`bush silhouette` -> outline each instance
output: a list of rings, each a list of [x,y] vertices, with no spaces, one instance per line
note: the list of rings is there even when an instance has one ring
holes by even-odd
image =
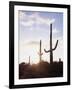
[[[62,61],[60,62],[54,62],[51,64],[49,64],[49,63],[45,61],[42,61],[37,64],[31,64],[33,65],[27,64],[24,62],[20,64],[19,65],[19,79],[23,79],[32,78],[39,78],[52,77],[62,77],[63,75],[63,62]]]

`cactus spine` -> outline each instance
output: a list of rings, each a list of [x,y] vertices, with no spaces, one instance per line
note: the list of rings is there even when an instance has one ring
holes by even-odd
[[[50,50],[46,51],[48,50],[44,49],[45,53],[51,52],[50,53],[50,63],[53,63],[53,51],[57,48],[58,42],[58,41],[57,39],[56,44],[54,48],[52,48],[52,24],[50,24]]]
[[[39,53],[39,58],[41,63],[43,53],[42,52],[41,48],[42,44],[41,39],[40,41],[40,49],[38,55]]]

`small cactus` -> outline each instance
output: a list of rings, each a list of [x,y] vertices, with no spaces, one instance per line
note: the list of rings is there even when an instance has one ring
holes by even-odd
[[[29,57],[29,65],[30,63],[30,55]]]
[[[59,62],[61,62],[61,58],[59,58]]]

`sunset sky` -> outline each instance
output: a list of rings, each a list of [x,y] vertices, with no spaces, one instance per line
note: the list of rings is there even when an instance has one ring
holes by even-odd
[[[39,54],[39,49],[40,39],[42,42],[42,50],[43,54],[42,59],[43,60],[50,62],[50,58],[49,60],[50,56],[49,58],[50,53],[46,53],[45,54],[44,49],[49,50],[50,48],[50,23],[52,23],[53,27],[53,40],[52,38],[53,42],[53,47],[54,49],[57,40],[59,40],[58,46],[57,47],[55,51],[53,51],[53,55],[54,59],[52,60],[56,61],[60,61],[59,60],[60,57],[63,61],[64,56],[63,58],[63,13],[59,12],[61,13],[55,12],[46,12],[42,11],[42,12],[37,11],[39,12],[35,11],[25,11],[19,10],[18,13],[18,25],[19,45],[19,63],[24,62],[29,62],[29,55],[31,59],[31,63],[35,63],[39,62],[39,57],[38,52]]]

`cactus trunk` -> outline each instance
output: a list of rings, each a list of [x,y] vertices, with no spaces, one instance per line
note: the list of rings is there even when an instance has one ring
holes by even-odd
[[[53,63],[53,56],[52,45],[52,24],[50,24],[50,51],[51,49],[50,54],[50,63]]]
[[[38,55],[39,54],[40,63],[41,62],[43,53],[42,54],[41,46],[42,48],[42,43],[40,39],[40,47]]]
[[[41,39],[40,41],[40,62],[41,60]]]

